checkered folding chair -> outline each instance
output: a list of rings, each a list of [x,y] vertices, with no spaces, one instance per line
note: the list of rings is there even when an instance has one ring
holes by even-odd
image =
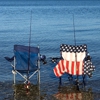
[[[9,63],[10,61],[13,69],[12,68],[12,72],[14,76],[14,84],[16,84],[16,75],[18,74],[24,79],[25,79],[24,83],[25,83],[29,82],[32,77],[33,77],[36,73],[38,77],[37,80],[39,84],[40,82],[40,51],[39,47],[34,47],[19,45],[14,45],[14,56],[12,58],[6,57],[5,57],[7,61],[8,59]],[[12,63],[13,61],[13,65]]]
[[[60,78],[60,85],[61,83],[61,76],[65,73],[69,74],[69,75],[72,79],[72,76],[78,76],[76,77],[80,76],[83,76],[83,82],[85,77],[87,74],[90,78],[92,75],[93,70],[94,72],[95,67],[92,63],[90,57],[87,52],[87,45],[77,45],[79,46],[70,45],[62,44],[60,47],[61,58],[60,60],[54,68],[53,70],[55,75]],[[77,77],[76,79],[78,79]]]

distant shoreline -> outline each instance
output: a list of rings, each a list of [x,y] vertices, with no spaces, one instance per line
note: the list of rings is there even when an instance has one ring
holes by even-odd
[[[0,4],[0,6],[100,6],[100,1],[79,1],[81,0],[75,1],[66,1],[62,0],[64,1],[57,0],[56,2],[56,0],[52,1],[54,0],[50,1],[41,1],[43,0],[39,1],[27,1],[23,0],[19,1],[15,0],[14,1],[10,0],[12,1],[8,1],[4,0],[6,1],[1,1]]]

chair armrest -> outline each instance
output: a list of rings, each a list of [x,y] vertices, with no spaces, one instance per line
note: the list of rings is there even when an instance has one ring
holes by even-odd
[[[11,57],[4,57],[7,61],[12,62],[14,59],[14,55],[13,57],[9,58]]]

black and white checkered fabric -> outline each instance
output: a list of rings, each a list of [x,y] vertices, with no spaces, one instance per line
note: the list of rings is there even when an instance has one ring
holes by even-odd
[[[82,52],[87,52],[87,47],[84,43],[84,45],[74,46],[76,45],[70,45],[62,44],[60,47],[60,51],[63,52],[71,52],[69,53],[73,52],[76,53],[79,52],[77,53]]]
[[[84,62],[84,75],[86,75],[86,74],[90,77],[92,77],[93,71],[95,70],[95,66],[92,64],[91,59],[86,59]]]

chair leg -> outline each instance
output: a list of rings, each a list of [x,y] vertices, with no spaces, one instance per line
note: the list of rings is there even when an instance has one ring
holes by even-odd
[[[16,84],[16,75],[14,73],[14,84]]]
[[[76,77],[75,83],[78,87],[79,85],[79,81],[78,74]]]
[[[13,72],[14,76],[14,84],[16,84],[16,75],[15,68],[15,64],[16,60],[14,56],[14,68],[13,66],[14,74]]]
[[[85,81],[86,75],[82,75],[83,79],[83,85],[86,86],[86,82]]]
[[[63,85],[62,84],[62,79],[63,78],[59,77],[59,86]]]
[[[37,76],[37,80],[38,82],[36,83],[40,84],[40,69],[38,69]]]
[[[72,81],[73,79],[72,75],[70,74],[68,74],[68,77],[69,81]]]
[[[40,70],[39,68],[38,75],[38,79],[40,85]]]
[[[78,92],[79,90],[79,79],[78,74],[76,78],[76,84],[75,82]]]
[[[38,95],[38,100],[40,100],[40,68],[38,71],[38,91],[39,89],[38,93],[39,97]]]

